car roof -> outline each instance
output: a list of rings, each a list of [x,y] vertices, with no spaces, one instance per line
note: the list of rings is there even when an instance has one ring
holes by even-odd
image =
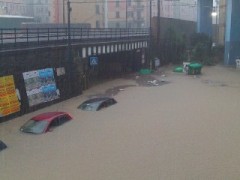
[[[84,103],[89,103],[102,102],[110,99],[114,99],[110,97],[98,97],[96,98],[92,98],[83,102]]]
[[[56,117],[61,116],[59,115],[63,115],[65,114],[69,116],[69,114],[65,112],[45,112],[47,113],[43,113],[38,115],[31,118],[32,120],[41,121],[39,120],[46,121],[50,121]]]

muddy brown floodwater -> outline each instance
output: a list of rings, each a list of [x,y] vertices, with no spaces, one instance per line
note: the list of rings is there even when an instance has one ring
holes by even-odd
[[[0,139],[7,144],[8,148],[0,152],[0,180],[7,180],[221,180],[239,180],[240,176],[240,71],[233,68],[227,68],[219,66],[204,67],[201,76],[189,76],[182,74],[173,73],[171,67],[160,68],[160,72],[147,77],[122,78],[106,82],[96,86],[86,91],[82,95],[66,101],[17,118],[0,124]],[[47,111],[68,111],[75,119],[50,132],[40,135],[24,134],[19,131],[19,127],[32,116]],[[113,96],[119,102],[115,105],[97,112],[87,112],[77,109],[78,105],[89,97],[95,95],[109,95]],[[144,83],[150,81],[154,83],[169,82],[158,86],[152,85],[143,85],[139,82],[139,78],[143,78]]]

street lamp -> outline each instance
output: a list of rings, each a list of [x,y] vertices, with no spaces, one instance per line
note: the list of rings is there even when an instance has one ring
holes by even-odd
[[[160,40],[160,19],[161,15],[160,10],[161,10],[160,5],[161,5],[160,0],[158,0],[157,3],[157,46],[159,46]]]
[[[71,51],[71,16],[70,18],[71,14],[71,10],[72,10],[70,5],[70,1],[68,0],[67,1],[67,16],[68,14],[67,19],[68,17],[67,21],[68,19],[67,24],[67,28],[68,40],[68,44],[67,42],[68,46],[68,61],[71,67],[72,62]]]
[[[65,0],[63,0],[62,4],[63,2],[62,12],[63,10],[63,24],[65,24]]]
[[[68,17],[68,22],[67,20],[68,28],[68,39],[70,43],[71,39],[71,33],[70,35],[71,31],[70,27],[71,21],[71,17],[70,19],[71,14],[71,10],[72,10],[70,5],[70,1],[68,0],[67,0],[67,11],[68,15],[67,13]]]
[[[217,18],[218,14],[216,10],[216,7],[213,7],[213,11],[211,13],[212,18],[215,19],[215,27],[214,25],[215,29],[214,27],[215,31],[215,45],[217,41]],[[213,24],[214,24],[214,23],[213,22]]]
[[[150,0],[149,7],[149,17],[150,15],[149,24],[150,29],[151,31],[152,18],[152,0]]]
[[[217,12],[213,12],[211,13],[212,17],[216,17],[217,16]]]
[[[125,21],[126,25],[126,29],[128,26],[128,0],[126,0],[126,8],[125,6],[126,10],[126,21],[125,19],[126,23]]]
[[[71,39],[71,13],[72,9],[70,5],[70,0],[67,0],[67,34],[68,38],[67,45],[67,64],[69,75],[69,81],[70,85],[69,83],[71,89],[71,93],[75,92],[74,91],[74,78],[75,80],[74,71],[74,66],[73,61],[72,54],[71,50],[72,52]]]

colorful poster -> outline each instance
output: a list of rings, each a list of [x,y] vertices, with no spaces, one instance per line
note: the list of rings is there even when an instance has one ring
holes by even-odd
[[[0,77],[0,117],[3,117],[17,112],[20,111],[20,104],[16,93],[14,79],[12,75],[8,76]]]
[[[46,69],[42,69],[40,70],[27,72],[23,73],[23,75],[27,92],[27,94],[30,108],[32,106],[46,102],[48,102],[56,99],[60,97],[59,96],[54,77],[54,73],[52,68],[48,68]]]

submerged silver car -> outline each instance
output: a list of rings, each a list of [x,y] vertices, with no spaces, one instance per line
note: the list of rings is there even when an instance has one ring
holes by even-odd
[[[103,108],[105,108],[112,105],[116,104],[117,102],[114,98],[108,97],[100,97],[96,98],[93,98],[83,102],[82,104],[78,106],[78,109],[81,109],[87,111],[97,111]]]

